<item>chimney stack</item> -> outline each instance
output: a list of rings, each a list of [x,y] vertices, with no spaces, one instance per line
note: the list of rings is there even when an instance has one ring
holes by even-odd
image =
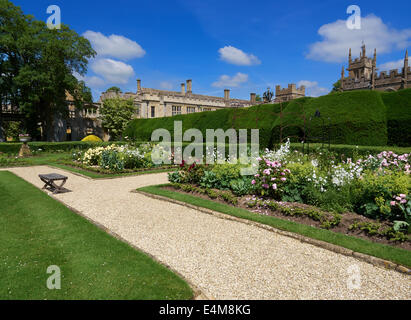
[[[181,94],[184,95],[185,95],[185,83],[181,83]]]
[[[139,79],[137,79],[137,92],[138,94],[141,90],[141,80]]]
[[[225,100],[229,100],[230,98],[230,90],[229,89],[225,89],[224,92],[224,98]]]
[[[256,93],[250,93],[250,102],[253,104],[257,103],[256,102]]]
[[[192,93],[192,80],[190,79],[186,81],[187,85],[187,93],[190,94]]]

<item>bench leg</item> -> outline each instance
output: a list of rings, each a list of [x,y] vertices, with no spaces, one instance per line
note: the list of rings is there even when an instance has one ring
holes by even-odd
[[[67,180],[68,179],[64,179],[60,185],[59,187],[58,185],[54,183],[54,181],[52,182],[53,186],[54,189],[53,194],[56,194],[62,191],[63,187]]]

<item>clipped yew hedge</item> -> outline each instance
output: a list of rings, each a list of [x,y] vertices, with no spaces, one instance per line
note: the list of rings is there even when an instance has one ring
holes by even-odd
[[[406,90],[401,90],[397,92],[390,92],[382,93],[382,99],[387,108],[387,125],[388,143],[389,145],[406,146],[411,146],[411,88]]]
[[[226,130],[230,128],[241,129],[245,128],[249,129],[256,128],[260,130],[260,146],[270,148],[279,142],[281,127],[283,137],[291,136],[293,141],[302,141],[305,127],[311,137],[322,137],[323,121],[330,129],[330,140],[332,144],[339,144],[373,146],[411,146],[411,89],[399,90],[401,91],[387,93],[383,92],[366,90],[330,94],[316,98],[306,97],[282,104],[269,104],[237,109],[228,109],[162,118],[146,119],[135,119],[130,122],[125,135],[135,140],[150,141],[153,130],[160,128],[168,129],[172,135],[174,121],[179,120],[183,121],[183,131],[192,128],[197,128],[205,135],[206,129],[216,129],[220,128]],[[321,113],[321,118],[314,118],[310,121],[317,109]],[[281,108],[283,108],[282,116],[280,117]]]

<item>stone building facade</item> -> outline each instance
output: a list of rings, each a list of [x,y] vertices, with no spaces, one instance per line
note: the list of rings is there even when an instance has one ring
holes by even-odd
[[[277,85],[275,89],[275,98],[274,103],[280,103],[292,100],[306,96],[305,95],[305,86],[301,86],[300,88],[297,88],[296,84],[289,84],[287,88],[282,89],[280,85]]]
[[[359,58],[352,59],[351,50],[349,48],[348,65],[348,77],[345,77],[344,65],[341,74],[341,91],[364,90],[395,91],[406,88],[411,88],[411,70],[408,64],[408,51],[405,52],[404,63],[401,72],[395,69],[390,70],[388,74],[385,70],[377,74],[377,53],[375,48],[373,58],[366,57],[366,47],[363,43]]]
[[[54,119],[54,134],[53,141],[78,141],[91,134],[95,135],[104,140],[109,140],[103,130],[99,112],[100,104],[94,103],[85,105],[83,109],[79,109],[75,107],[73,98],[67,92],[66,97],[66,101],[68,108],[66,115],[56,115]]]
[[[196,94],[192,92],[192,80],[187,80],[186,83],[181,83],[181,91],[169,91],[150,88],[145,88],[141,87],[141,80],[137,79],[137,89],[136,93],[128,92],[125,93],[110,91],[102,93],[99,101],[100,105],[106,99],[116,97],[129,98],[133,99],[138,110],[135,118],[149,118],[168,117],[181,114],[187,114],[205,111],[213,111],[225,108],[237,108],[248,107],[256,104],[256,94],[250,93],[250,100],[243,100],[230,98],[230,89],[224,89],[224,97],[219,97]]]

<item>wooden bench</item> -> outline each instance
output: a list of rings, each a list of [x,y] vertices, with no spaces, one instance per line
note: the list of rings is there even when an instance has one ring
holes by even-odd
[[[52,193],[54,194],[66,191],[63,187],[66,182],[68,178],[68,177],[59,174],[53,173],[49,173],[51,174],[39,174],[39,177],[45,184],[42,189],[49,189],[54,192]],[[56,181],[62,181],[60,185],[55,184]]]

